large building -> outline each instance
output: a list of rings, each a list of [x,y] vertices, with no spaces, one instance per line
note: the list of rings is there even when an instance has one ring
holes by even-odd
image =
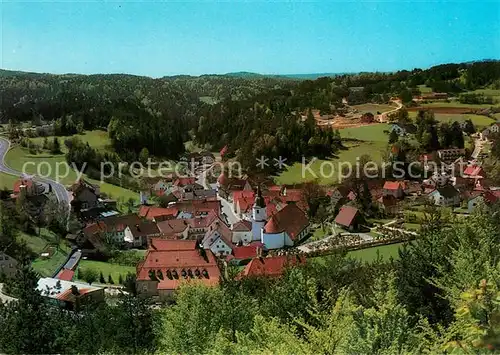
[[[195,240],[168,240],[152,238],[150,245],[144,260],[137,267],[136,287],[139,294],[147,296],[156,296],[164,298],[172,294],[183,283],[202,283],[208,286],[218,285],[221,274],[215,258],[210,250],[206,250],[199,246]]]
[[[260,188],[258,188],[257,195],[252,210],[252,241],[261,241],[266,249],[277,249],[294,245],[308,235],[310,226],[309,221],[305,213],[294,203],[289,204],[279,211],[268,217],[265,201],[262,195]]]

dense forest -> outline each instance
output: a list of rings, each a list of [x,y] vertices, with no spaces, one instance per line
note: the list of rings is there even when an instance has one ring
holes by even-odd
[[[309,80],[299,80],[282,77],[268,77],[256,75],[208,75],[197,77],[185,76],[165,77],[156,79],[129,75],[57,75],[0,71],[0,123],[30,121],[34,124],[54,122],[57,135],[67,135],[98,128],[108,129],[115,150],[124,161],[136,160],[144,147],[155,157],[177,158],[184,150],[183,142],[190,140],[213,150],[227,145],[231,153],[248,159],[248,169],[258,157],[275,145],[273,153],[292,161],[308,155],[328,156],[335,153],[341,146],[336,132],[322,132],[312,129],[309,123],[300,121],[300,115],[306,115],[311,108],[319,109],[323,113],[335,113],[343,109],[342,99],[347,98],[350,104],[369,102],[387,102],[392,95],[400,97],[405,101],[411,100],[411,96],[418,93],[418,85],[424,84],[439,92],[458,93],[486,86],[500,87],[500,61],[481,61],[469,63],[440,65],[427,69],[404,70],[391,73],[370,73],[346,74]],[[460,97],[465,102],[485,102],[483,97],[468,94]]]
[[[462,224],[458,224],[431,207],[426,210],[426,218],[418,239],[401,247],[398,258],[389,260],[380,258],[368,263],[361,263],[342,252],[326,257],[308,259],[305,265],[288,270],[281,278],[249,278],[240,280],[230,271],[218,287],[183,286],[172,301],[159,307],[151,307],[149,300],[135,297],[132,279],[127,285],[128,293],[110,299],[108,304],[85,308],[79,312],[63,311],[45,301],[35,288],[38,277],[29,266],[29,254],[10,292],[19,299],[8,304],[0,304],[0,352],[5,353],[75,353],[84,354],[107,353],[143,353],[250,354],[261,353],[328,354],[463,353],[492,353],[500,351],[500,234],[499,205],[490,210],[480,208]],[[3,213],[0,222],[0,248],[20,252],[24,246],[18,244],[15,216]]]

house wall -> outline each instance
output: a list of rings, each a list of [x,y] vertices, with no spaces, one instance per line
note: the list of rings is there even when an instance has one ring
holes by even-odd
[[[468,212],[471,213],[472,213],[477,206],[479,204],[485,200],[480,196],[477,197],[472,199],[468,201],[468,205],[467,203],[468,208]]]
[[[383,190],[384,196],[392,196],[396,198],[400,198],[403,197],[404,193],[403,189],[400,186],[397,190],[393,190],[385,189]]]
[[[14,277],[16,275],[17,269],[17,261],[11,257],[3,253],[0,253],[0,274],[3,274],[10,278]]]
[[[430,197],[434,202],[435,205],[437,205],[445,207],[454,206],[460,204],[460,196],[456,196],[451,198],[445,198],[438,192],[436,192],[432,194],[431,193]]]
[[[282,248],[285,246],[293,246],[293,242],[288,235],[284,232],[275,234],[262,233],[261,242],[265,245],[267,249],[277,249]]]
[[[250,243],[252,240],[252,232],[250,231],[233,231],[232,240],[233,243],[236,244],[240,242],[246,243]]]
[[[210,249],[214,255],[229,255],[232,253],[232,249],[219,237],[216,241],[216,242],[211,245]]]
[[[261,241],[262,231],[262,230],[264,227],[266,222],[262,221],[263,222],[252,221],[252,241]]]

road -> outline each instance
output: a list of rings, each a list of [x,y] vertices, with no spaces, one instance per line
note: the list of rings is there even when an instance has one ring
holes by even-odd
[[[403,106],[400,100],[392,100],[389,102],[395,103],[398,107],[392,110],[384,112],[379,115],[378,114],[377,120],[381,123],[387,122],[387,117],[388,115],[398,111],[399,110],[403,107]]]
[[[10,143],[7,139],[0,137],[0,172],[19,177],[22,175],[22,172],[17,171],[9,167],[5,163],[5,157],[7,153],[10,148]],[[59,202],[64,204],[69,207],[69,196],[65,186],[55,181],[50,179],[37,176],[37,180],[51,185],[54,192]]]

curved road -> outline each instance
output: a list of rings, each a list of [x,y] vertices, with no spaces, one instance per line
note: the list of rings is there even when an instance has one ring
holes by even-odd
[[[7,153],[10,148],[10,143],[7,139],[0,137],[0,172],[19,177],[24,173],[15,170],[9,167],[5,163],[5,157]],[[68,193],[65,186],[55,181],[50,179],[37,176],[37,180],[51,185],[54,192],[59,202],[65,204],[65,206],[69,206],[69,198]]]

